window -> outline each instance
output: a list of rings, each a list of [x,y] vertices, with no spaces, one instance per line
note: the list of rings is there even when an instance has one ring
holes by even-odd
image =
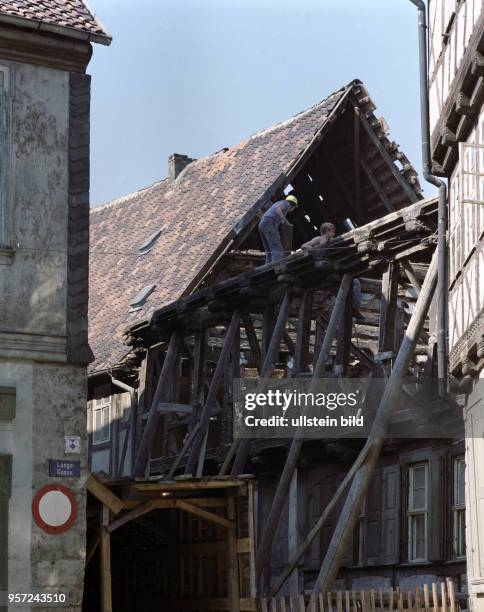
[[[484,205],[484,143],[459,143],[459,152],[461,175],[461,202],[464,204],[475,204]]]
[[[95,445],[110,441],[111,400],[111,397],[93,400],[92,431],[92,444]]]
[[[453,516],[453,553],[455,558],[460,558],[465,557],[466,552],[465,533],[465,461],[463,457],[454,459],[453,496],[452,512]]]
[[[152,248],[158,239],[161,234],[161,228],[160,228],[149,236],[145,241],[139,248],[139,252],[143,255],[149,252]]]
[[[424,463],[414,465],[409,467],[408,478],[408,507],[407,511],[408,523],[408,556],[410,562],[418,562],[427,560],[428,552],[427,532],[428,510],[428,463]]]
[[[10,247],[11,238],[9,230],[10,228],[10,197],[9,193],[10,173],[10,72],[9,68],[0,65],[0,249],[4,249]]]
[[[149,296],[153,291],[156,285],[152,284],[145,287],[138,292],[135,297],[131,300],[130,305],[130,312],[134,312],[141,309]]]

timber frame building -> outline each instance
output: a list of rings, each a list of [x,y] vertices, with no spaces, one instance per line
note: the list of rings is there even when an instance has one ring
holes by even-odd
[[[398,379],[407,374],[430,378],[434,373],[435,335],[432,298],[436,280],[437,199],[423,197],[414,168],[389,136],[387,123],[374,115],[375,107],[364,85],[357,79],[299,115],[254,135],[238,145],[198,160],[175,154],[169,160],[169,178],[91,211],[90,343],[97,358],[90,370],[88,416],[90,470],[88,518],[90,537],[87,573],[89,611],[102,599],[104,609],[129,610],[142,600],[144,609],[255,610],[257,594],[327,590],[332,584],[353,589],[396,587],[405,588],[451,575],[459,592],[466,592],[465,535],[463,529],[464,445],[462,439],[387,440],[369,444],[359,440],[232,440],[233,380],[238,377],[370,377],[388,379],[377,416],[382,424],[389,421],[398,392]],[[264,266],[257,226],[263,210],[293,188],[302,204],[292,215],[294,234],[286,259]],[[296,250],[316,234],[322,221],[334,221],[340,236],[327,247],[307,253]],[[364,323],[352,323],[352,277],[362,279]],[[104,576],[98,592],[98,570]]]
[[[429,74],[431,149],[434,174],[448,178],[449,190],[449,372],[459,381],[466,394],[464,414],[466,433],[466,521],[468,582],[471,608],[478,610],[484,610],[484,408],[482,379],[484,375],[484,125],[484,6],[479,0],[453,1],[429,0]]]

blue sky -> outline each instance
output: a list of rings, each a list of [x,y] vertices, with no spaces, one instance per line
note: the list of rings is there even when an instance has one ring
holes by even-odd
[[[200,157],[239,142],[251,134],[298,113],[356,77],[364,82],[377,106],[376,114],[384,116],[390,126],[390,133],[420,172],[421,161],[419,140],[417,10],[408,0],[150,0],[91,0],[91,5],[112,35],[114,40],[109,48],[95,44],[89,71],[92,76],[91,175],[91,203],[96,205],[145,186],[167,175],[167,157],[174,152]]]

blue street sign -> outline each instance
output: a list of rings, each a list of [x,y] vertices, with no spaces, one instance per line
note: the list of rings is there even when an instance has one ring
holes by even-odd
[[[49,459],[49,476],[54,477],[80,477],[80,460],[69,460]]]

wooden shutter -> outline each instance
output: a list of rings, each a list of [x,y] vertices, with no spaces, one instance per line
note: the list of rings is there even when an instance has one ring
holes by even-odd
[[[366,551],[366,556],[365,563],[368,565],[376,565],[380,562],[381,530],[381,505],[382,495],[381,482],[382,472],[380,467],[376,468],[372,477],[368,491],[366,505],[366,531],[365,535]]]
[[[8,504],[11,491],[11,455],[0,455],[0,591],[6,591],[8,587]]]
[[[381,532],[381,564],[394,564],[399,562],[400,504],[400,465],[394,465],[382,468],[382,509]]]

